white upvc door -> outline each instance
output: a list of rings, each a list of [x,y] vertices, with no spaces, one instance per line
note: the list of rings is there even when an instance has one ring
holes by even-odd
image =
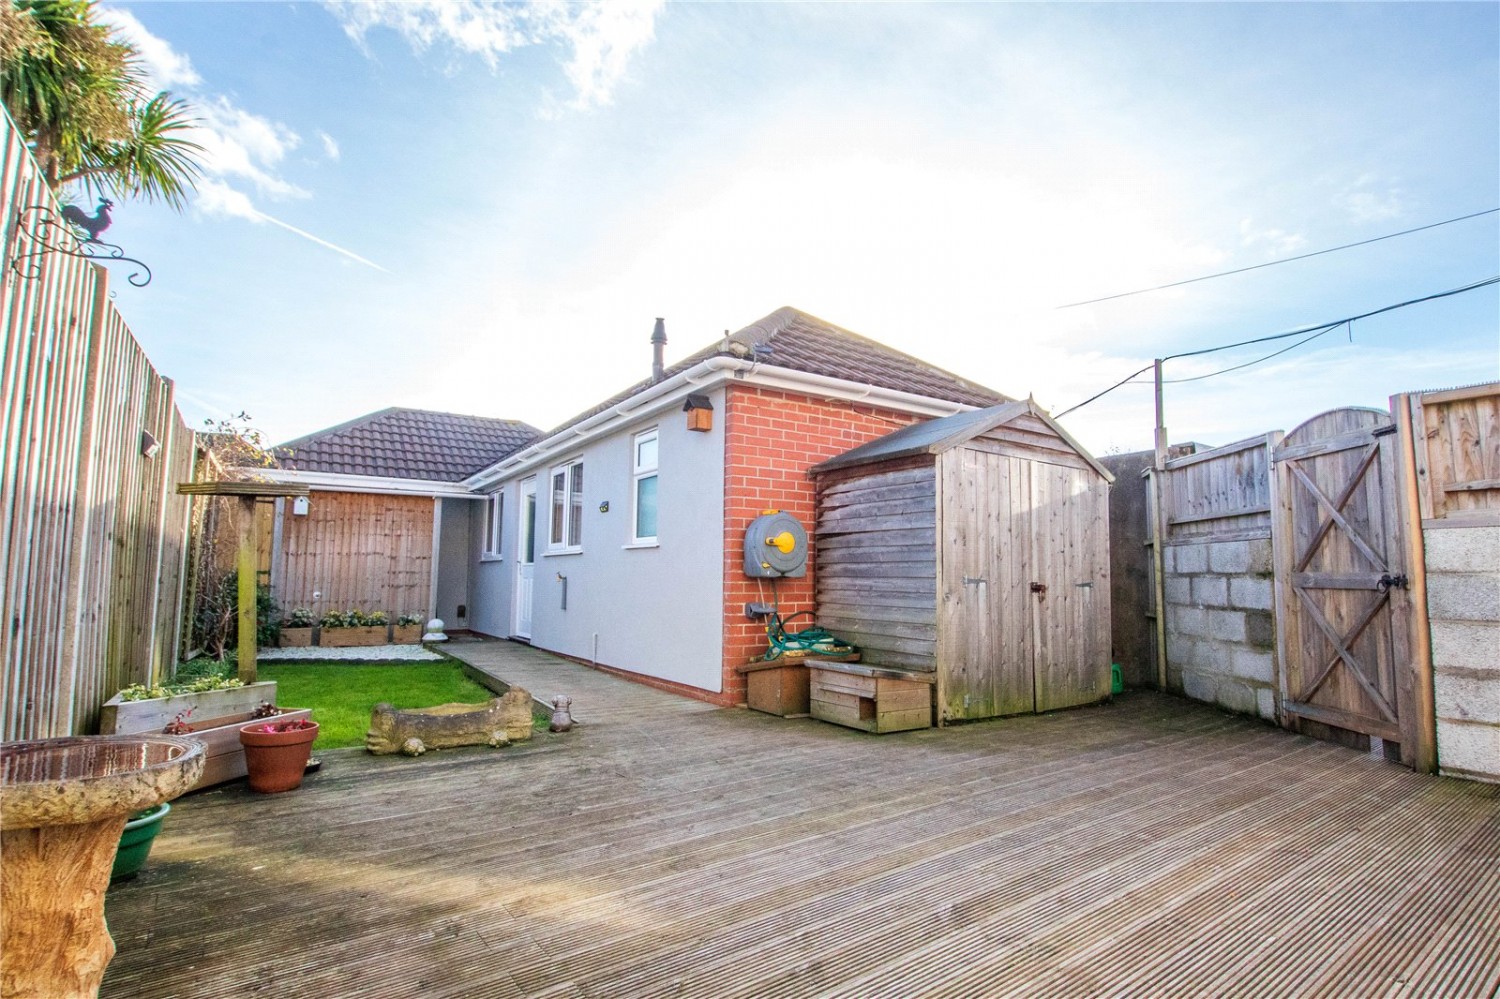
[[[536,478],[531,478],[520,483],[520,497],[518,517],[518,536],[515,584],[513,602],[513,636],[529,640],[531,636],[535,550],[536,506]]]

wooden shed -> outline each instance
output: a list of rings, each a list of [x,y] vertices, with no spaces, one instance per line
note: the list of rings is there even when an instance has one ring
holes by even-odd
[[[909,426],[813,467],[819,493],[816,533],[816,594],[818,623],[862,647],[865,665],[928,675],[935,683],[939,720],[974,719],[1043,711],[1101,701],[1111,691],[1108,493],[1113,476],[1031,401],[1020,401]]]

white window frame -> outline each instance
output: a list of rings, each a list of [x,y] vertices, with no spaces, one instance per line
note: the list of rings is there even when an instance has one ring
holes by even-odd
[[[503,556],[504,490],[487,495],[485,502],[485,529],[483,549],[481,559],[485,561],[501,560]]]
[[[580,457],[552,467],[548,476],[547,496],[548,500],[548,554],[569,554],[582,552],[582,486],[578,484],[583,472],[584,460]],[[563,478],[563,491],[560,504],[555,481],[560,474]],[[575,507],[579,512],[576,520],[571,514]]]
[[[631,546],[655,546],[658,542],[658,535],[638,535],[640,489],[641,483],[647,479],[654,478],[657,482],[657,507],[658,521],[657,528],[659,532],[660,496],[659,463],[660,450],[659,428],[654,427],[631,436],[632,475]],[[656,460],[648,466],[641,464],[639,458],[641,445],[648,441],[654,442],[656,446]]]

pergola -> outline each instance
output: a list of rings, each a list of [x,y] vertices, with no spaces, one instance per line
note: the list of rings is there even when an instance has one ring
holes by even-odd
[[[209,481],[202,482],[178,483],[177,490],[179,494],[194,496],[238,496],[240,508],[237,537],[238,678],[248,684],[257,680],[256,646],[256,556],[259,540],[254,507],[258,501],[287,497],[307,497],[310,489],[304,484],[289,484],[252,481]]]

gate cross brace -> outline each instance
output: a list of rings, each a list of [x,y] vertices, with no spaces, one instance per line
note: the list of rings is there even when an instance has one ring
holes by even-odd
[[[1358,638],[1389,599],[1388,593],[1381,593],[1342,639],[1302,588],[1293,588],[1314,621],[1335,650],[1333,657],[1323,666],[1312,683],[1299,693],[1299,699],[1304,702],[1311,702],[1312,697],[1327,679],[1340,660],[1344,661],[1350,674],[1388,720],[1394,723],[1399,720],[1396,713],[1384,696],[1366,675],[1359,660],[1348,647]]]
[[[1370,561],[1378,570],[1385,571],[1384,559],[1377,555],[1342,514],[1342,510],[1349,500],[1373,462],[1379,447],[1378,443],[1372,443],[1366,446],[1358,466],[1353,472],[1335,500],[1330,500],[1299,466],[1295,459],[1290,464],[1291,470],[1303,485],[1328,512],[1297,561],[1294,571],[1305,571],[1317,548],[1336,522],[1349,536],[1351,541]]]

